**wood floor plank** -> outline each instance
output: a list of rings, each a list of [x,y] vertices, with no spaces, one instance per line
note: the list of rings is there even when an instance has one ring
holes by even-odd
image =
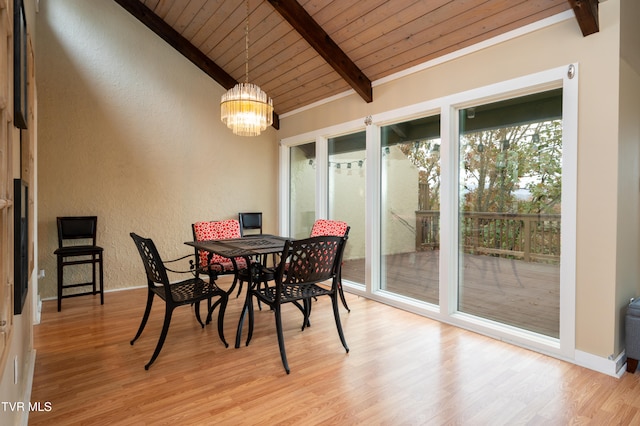
[[[350,353],[345,353],[338,337],[329,302],[323,299],[314,304],[311,327],[300,332],[301,314],[294,308],[284,310],[284,333],[291,374],[284,373],[279,354],[272,311],[257,311],[253,341],[247,346],[225,348],[219,340],[215,323],[201,329],[189,307],[177,308],[162,352],[148,372],[143,369],[155,346],[161,327],[164,306],[156,302],[144,333],[133,347],[128,343],[137,330],[145,302],[145,289],[107,293],[104,306],[92,297],[69,299],[58,314],[55,301],[44,301],[41,324],[35,327],[34,344],[37,354],[31,402],[51,402],[51,412],[30,412],[29,425],[227,424],[232,425],[257,424],[500,425],[633,424],[640,420],[640,374],[627,374],[618,379],[350,294],[346,294],[351,313],[339,308]],[[231,298],[224,325],[226,340],[233,342],[242,299]]]

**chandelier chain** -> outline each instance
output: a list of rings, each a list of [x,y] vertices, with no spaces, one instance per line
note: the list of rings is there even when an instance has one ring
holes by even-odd
[[[249,0],[246,0],[246,13],[245,36],[245,83],[249,83],[249,16],[250,12],[249,5]]]

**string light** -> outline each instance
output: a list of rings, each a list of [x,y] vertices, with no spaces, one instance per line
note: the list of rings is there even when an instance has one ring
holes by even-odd
[[[352,169],[354,164],[361,168],[364,166],[364,159],[360,160],[349,161],[337,162],[329,162],[329,167],[334,167],[337,169],[342,169],[343,165],[348,169]]]

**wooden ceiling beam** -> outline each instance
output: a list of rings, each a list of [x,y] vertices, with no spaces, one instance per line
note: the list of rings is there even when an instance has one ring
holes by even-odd
[[[190,42],[165,22],[146,6],[138,0],[113,0],[117,3],[171,46],[223,87],[228,90],[234,87],[238,82]],[[279,129],[279,116],[274,112],[272,125],[275,129]]]
[[[353,89],[367,102],[372,102],[373,98],[371,81],[366,76],[329,36],[321,27],[296,0],[269,0],[269,2],[281,16],[287,20],[292,26],[324,59],[344,80],[348,82]]]
[[[598,4],[599,0],[568,0],[574,12],[584,37],[599,31]]]

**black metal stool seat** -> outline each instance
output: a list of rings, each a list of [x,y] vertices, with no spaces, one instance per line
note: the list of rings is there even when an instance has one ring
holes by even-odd
[[[57,217],[59,248],[54,251],[57,258],[58,311],[61,311],[61,303],[63,298],[100,294],[101,304],[104,304],[103,271],[103,248],[96,245],[97,216],[87,216],[85,217]],[[65,284],[63,280],[63,270],[65,266],[81,265],[84,264],[92,264],[92,274],[91,281],[71,284]],[[64,245],[64,240],[79,240],[82,239],[91,240],[94,244],[72,245]],[[82,287],[91,286],[91,290],[68,294],[64,294],[63,289]],[[99,273],[98,280],[95,272]],[[98,271],[95,270],[98,265]]]

